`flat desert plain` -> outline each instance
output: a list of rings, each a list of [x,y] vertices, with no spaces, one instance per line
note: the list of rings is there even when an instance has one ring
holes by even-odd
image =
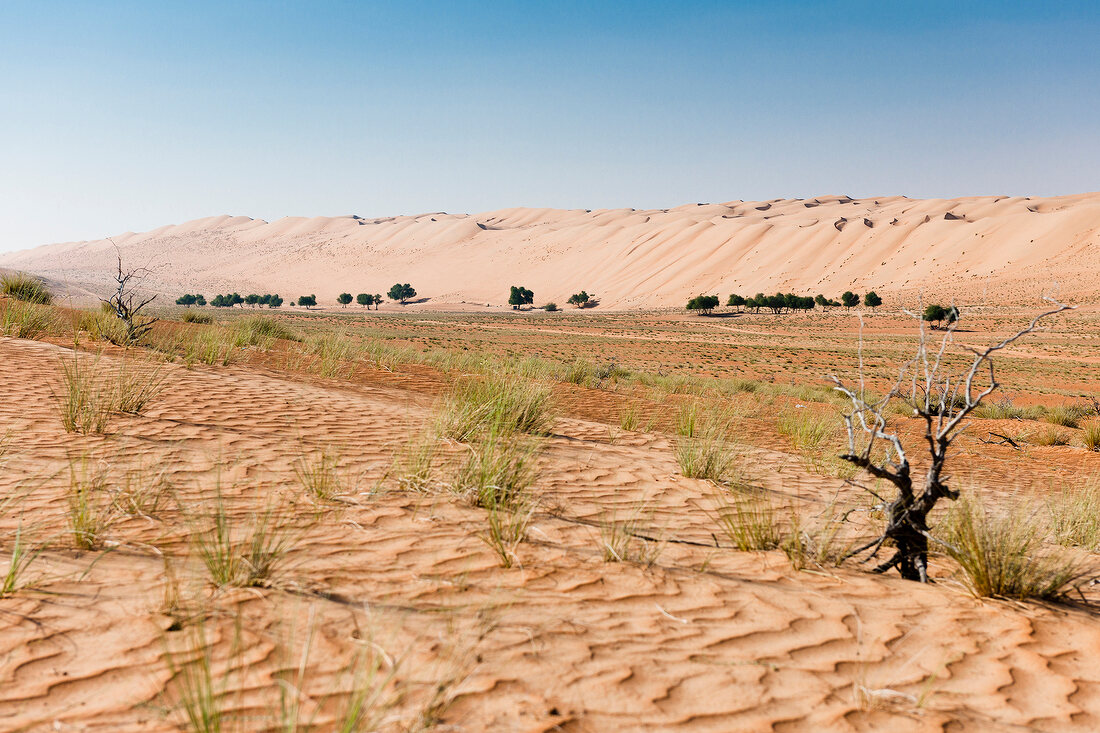
[[[882,395],[914,352],[919,327],[889,290],[877,312],[741,313],[725,307],[709,318],[670,311],[466,313],[218,309],[209,323],[183,323],[185,308],[167,309],[138,346],[113,346],[103,313],[0,299],[0,437],[0,729],[37,731],[408,730],[475,731],[1084,731],[1100,729],[1100,587],[1090,581],[1100,568],[1099,310],[1088,305],[1055,316],[996,356],[999,390],[972,414],[947,463],[948,482],[966,501],[941,501],[931,517],[930,584],[908,581],[844,554],[880,534],[892,488],[837,457],[846,450],[842,400],[825,379],[829,373],[856,384]],[[1036,298],[1025,304],[965,304],[948,361],[953,369],[967,363],[962,345],[986,345],[1014,333],[1042,309]],[[922,422],[903,404],[885,414],[920,471],[924,464]]]

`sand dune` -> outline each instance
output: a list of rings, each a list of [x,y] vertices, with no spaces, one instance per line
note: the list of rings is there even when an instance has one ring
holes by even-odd
[[[971,302],[1006,303],[1030,302],[1043,291],[1081,299],[1100,292],[1100,192],[1052,198],[982,197],[919,200],[897,196],[867,199],[828,195],[810,199],[695,204],[660,210],[568,210],[513,208],[472,215],[436,213],[368,219],[357,217],[288,217],[270,223],[241,216],[216,216],[113,238],[129,263],[153,268],[147,287],[166,293],[236,291],[278,292],[288,297],[312,293],[329,304],[339,292],[384,292],[394,281],[411,282],[433,305],[461,303],[504,304],[511,283],[533,288],[537,303],[564,300],[582,288],[599,298],[601,309],[677,306],[692,294],[787,290],[835,295],[849,288],[901,295],[923,292]],[[114,262],[111,242],[100,240],[50,245],[0,256],[0,266],[22,269],[72,284],[77,291],[104,291]]]
[[[289,562],[294,580],[279,592],[221,591],[207,630],[215,659],[229,658],[237,645],[257,686],[268,686],[290,666],[275,647],[282,625],[310,617],[320,629],[310,667],[323,695],[357,643],[359,629],[371,628],[393,653],[408,653],[412,702],[447,648],[465,659],[457,699],[440,730],[921,731],[1094,730],[1100,718],[1099,629],[1088,611],[978,601],[956,591],[854,572],[795,574],[779,553],[720,553],[711,546],[710,483],[680,477],[667,436],[629,432],[613,445],[606,443],[607,425],[562,417],[542,459],[541,493],[547,510],[536,517],[521,567],[503,572],[475,531],[483,521],[477,510],[453,501],[402,492],[368,494],[307,531]],[[111,438],[65,435],[50,401],[58,377],[46,366],[71,352],[50,344],[0,339],[0,423],[19,430],[20,440],[0,481],[6,493],[20,488],[19,476],[34,478],[25,516],[38,518],[40,534],[62,536],[69,460],[85,452],[119,475],[138,466],[169,466],[181,505],[196,506],[218,481],[234,503],[290,485],[295,456],[327,440],[341,446],[345,470],[377,474],[412,427],[430,420],[430,398],[391,388],[300,382],[255,366],[192,370],[168,365],[165,397],[145,416],[121,418]],[[186,552],[186,523],[132,516],[111,527],[115,550],[102,555],[55,548],[41,558],[43,593],[19,594],[0,603],[0,728],[7,730],[177,730],[182,713],[164,702],[171,678],[164,656],[186,639],[159,609],[165,572],[160,550]],[[628,511],[644,497],[655,512],[652,522],[676,538],[654,566],[603,563],[595,546],[593,521],[608,509]],[[789,463],[775,483],[824,503],[836,492],[827,478],[801,470],[791,456],[758,450],[754,460]],[[251,691],[227,696],[233,711],[257,704]],[[858,691],[867,688],[882,700],[861,705]],[[103,368],[117,367],[120,355],[102,355]],[[14,531],[18,515],[0,521],[4,531]],[[235,613],[247,624],[234,633]]]

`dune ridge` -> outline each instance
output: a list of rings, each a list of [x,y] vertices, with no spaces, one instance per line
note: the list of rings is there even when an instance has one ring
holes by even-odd
[[[290,297],[312,293],[330,304],[339,292],[384,292],[394,281],[411,282],[430,305],[469,303],[503,305],[510,284],[522,284],[535,291],[536,303],[563,301],[581,288],[598,297],[602,310],[678,306],[693,294],[791,291],[835,296],[848,288],[909,296],[918,293],[992,304],[1028,303],[1044,292],[1080,299],[1100,293],[1100,192],[1047,198],[990,196],[949,199],[912,199],[901,196],[855,199],[843,196],[683,205],[672,209],[563,210],[539,208],[511,208],[471,215],[440,213],[386,217],[287,217],[271,222],[240,216],[215,216],[113,237],[128,263],[152,268],[146,287],[164,293],[237,291],[278,292]],[[105,291],[114,265],[113,245],[108,239],[48,245],[0,256],[0,267],[26,270],[70,285],[75,293]]]

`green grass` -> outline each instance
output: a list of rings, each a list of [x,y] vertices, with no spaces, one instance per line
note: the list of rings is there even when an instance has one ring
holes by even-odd
[[[5,295],[19,301],[43,305],[50,305],[53,299],[51,293],[42,280],[26,273],[17,272],[0,274],[0,295]]]
[[[271,505],[253,513],[243,520],[230,515],[219,490],[209,528],[193,530],[193,545],[215,586],[258,587],[268,586],[293,547],[295,536],[286,518]]]
[[[550,389],[542,384],[513,377],[486,377],[461,379],[441,402],[438,411],[438,427],[441,435],[465,442],[490,433],[501,436],[517,433],[545,435],[550,432],[554,420]]]
[[[774,508],[767,499],[760,497],[750,497],[740,498],[731,503],[724,493],[718,492],[714,498],[715,503],[714,518],[722,533],[733,547],[740,551],[763,551],[779,548],[783,538]]]
[[[710,414],[699,420],[693,409],[686,418],[682,413],[678,429],[680,433],[675,445],[676,457],[684,477],[704,479],[720,483],[728,483],[738,479],[737,471],[739,454],[729,443],[727,437],[733,419],[720,414]]]
[[[76,547],[83,550],[94,550],[103,546],[105,533],[111,526],[116,518],[107,490],[107,476],[103,467],[91,465],[87,458],[70,463],[70,480],[67,497],[69,529]]]
[[[333,501],[343,494],[348,492],[339,473],[339,456],[327,448],[313,454],[301,454],[294,465],[295,476],[303,490],[315,498],[324,501]]]
[[[234,339],[234,345],[238,347],[253,346],[268,350],[276,340],[301,341],[302,337],[296,332],[275,318],[265,316],[255,315],[242,318],[234,322],[231,328]]]
[[[158,397],[164,388],[165,375],[160,365],[147,364],[136,366],[125,360],[120,365],[114,380],[114,386],[112,398],[112,407],[119,412],[136,415],[143,414],[150,403]]]
[[[478,443],[472,445],[466,461],[458,468],[453,479],[453,490],[476,506],[485,508],[523,506],[525,496],[537,477],[537,466],[538,444],[529,440],[522,440],[512,435],[502,435],[494,432]]]
[[[60,363],[63,389],[55,398],[59,405],[61,420],[66,431],[84,434],[94,433],[101,434],[106,433],[114,401],[113,396],[102,381],[98,358],[94,359],[81,358],[74,352],[71,359],[62,359]]]
[[[835,417],[819,415],[807,409],[796,410],[781,413],[777,423],[777,429],[780,434],[785,436],[798,451],[815,451],[820,449],[825,441],[836,434],[839,423]]]
[[[9,553],[7,569],[0,578],[0,598],[10,596],[26,586],[26,575],[28,568],[41,552],[41,550],[33,550],[28,548],[24,537],[22,523],[16,529],[12,547]]]
[[[947,552],[958,564],[968,587],[974,595],[981,597],[1003,597],[1017,599],[1055,599],[1065,594],[1081,576],[1081,567],[1075,559],[1042,546],[1042,533],[1035,520],[1035,513],[1027,508],[1018,508],[1005,512],[992,512],[977,499],[965,498],[954,503],[935,529],[935,536],[941,540]]]
[[[6,303],[0,313],[0,333],[14,338],[35,339],[45,335],[52,335],[59,332],[59,324],[56,314],[52,308],[31,302],[25,302],[14,300]]]

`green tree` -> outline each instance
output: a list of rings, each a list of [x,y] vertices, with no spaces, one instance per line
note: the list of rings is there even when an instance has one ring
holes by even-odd
[[[847,291],[841,295],[841,301],[846,310],[850,310],[850,308],[858,305],[860,301],[860,296],[850,291]]]
[[[379,305],[383,302],[383,296],[380,294],[374,294],[373,301],[375,306],[374,310],[378,310]]]
[[[945,321],[949,324],[956,322],[960,315],[959,310],[954,306],[946,308],[938,304],[931,304],[925,308],[922,314],[923,320],[930,323],[934,330],[941,323]]]
[[[195,295],[196,301],[195,299],[195,304],[199,306],[206,306],[207,302],[203,294],[197,294]]]
[[[272,294],[268,303],[268,308],[276,308],[281,307],[284,301],[278,294]]]
[[[699,295],[689,300],[686,306],[687,310],[698,311],[703,315],[709,315],[720,305],[720,298],[716,295]]]
[[[881,299],[874,291],[870,291],[863,297],[863,304],[873,310],[883,303]]]
[[[260,303],[261,296],[253,293],[245,296],[244,302],[250,306],[253,307]]]
[[[731,294],[728,299],[727,306],[736,307],[740,310],[740,308],[746,305],[746,298],[737,294]]]
[[[409,300],[416,296],[416,291],[409,283],[397,283],[392,286],[387,295],[392,300],[399,301],[403,306]]]
[[[519,309],[522,305],[533,304],[533,292],[522,286],[511,286],[510,296],[508,302],[515,309]]]
[[[352,301],[352,295],[349,293],[340,293],[337,298],[337,302],[345,309]]]
[[[177,305],[182,305],[189,308],[189,307],[197,302],[197,296],[188,293],[181,296],[175,301]]]
[[[572,305],[578,308],[583,308],[589,303],[590,297],[588,293],[582,290],[581,292],[571,295],[567,302]]]
[[[317,305],[316,295],[311,295],[307,296],[303,295],[298,298],[297,305],[305,307],[308,309]]]
[[[373,296],[365,293],[361,293],[356,296],[356,302],[360,305],[365,307],[369,307],[373,302]]]

